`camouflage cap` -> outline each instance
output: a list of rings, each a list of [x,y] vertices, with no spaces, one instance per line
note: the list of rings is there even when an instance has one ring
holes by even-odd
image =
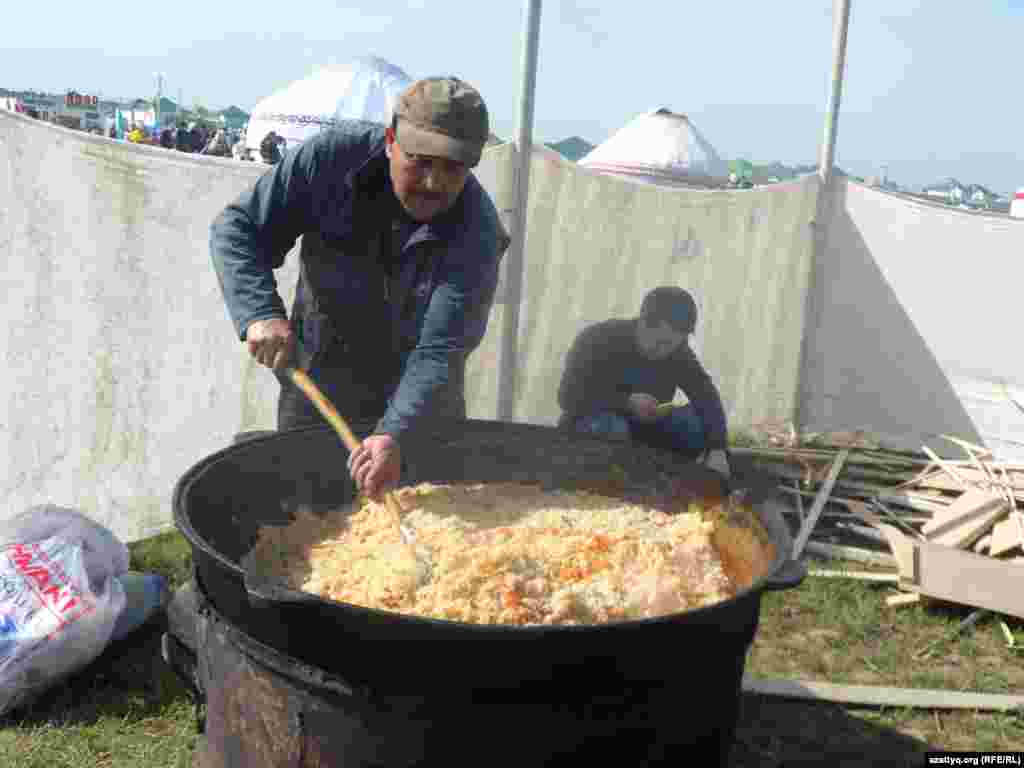
[[[466,82],[454,77],[435,77],[418,80],[407,88],[400,96],[395,110],[396,122],[396,138],[403,150],[409,153],[444,157],[464,163],[472,167],[478,164],[482,150],[489,136],[489,124],[487,108],[479,92]]]

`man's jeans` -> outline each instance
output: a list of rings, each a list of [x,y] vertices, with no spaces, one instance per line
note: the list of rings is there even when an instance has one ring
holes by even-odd
[[[675,409],[668,415],[648,424],[628,416],[613,412],[603,412],[578,419],[575,424],[576,431],[605,438],[622,440],[632,439],[658,449],[673,451],[692,459],[697,458],[705,449],[704,427],[701,418],[691,404]]]

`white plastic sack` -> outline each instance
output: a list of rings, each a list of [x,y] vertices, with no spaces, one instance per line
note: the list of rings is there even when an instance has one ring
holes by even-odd
[[[18,516],[0,524],[0,547],[15,542],[36,542],[58,535],[70,541],[82,543],[84,564],[90,579],[100,585],[107,576],[125,574],[129,570],[130,556],[128,548],[108,529],[76,510],[48,504],[31,507]]]
[[[0,715],[5,713],[96,659],[109,642],[116,622],[126,605],[125,591],[116,577],[127,569],[128,551],[112,534],[76,511],[47,506],[37,507],[0,526]]]

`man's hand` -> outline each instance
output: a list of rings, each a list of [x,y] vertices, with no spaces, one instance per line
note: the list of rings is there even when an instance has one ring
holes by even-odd
[[[731,475],[731,470],[729,465],[727,456],[725,451],[721,449],[717,449],[709,452],[704,464],[709,468],[718,472],[728,479]]]
[[[657,409],[658,403],[656,399],[649,394],[639,393],[634,393],[629,396],[628,403],[629,412],[637,419],[643,422],[654,422],[657,418]]]
[[[381,493],[397,485],[400,477],[401,463],[401,455],[398,442],[388,434],[367,436],[359,448],[349,456],[348,469],[359,490],[371,498],[377,500]]]
[[[281,318],[271,318],[252,322],[247,328],[246,337],[249,353],[261,364],[275,370],[281,370],[289,365],[294,358],[296,341],[288,320]]]

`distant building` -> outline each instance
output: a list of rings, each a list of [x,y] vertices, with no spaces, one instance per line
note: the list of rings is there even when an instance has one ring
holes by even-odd
[[[23,103],[26,114],[32,114],[42,120],[52,120],[63,111],[64,97],[31,91],[23,91],[14,95]]]
[[[70,128],[88,130],[102,125],[98,97],[73,91],[60,95],[31,91],[5,91],[0,103],[0,108],[18,112],[50,122],[55,122]]]
[[[161,127],[172,126],[176,125],[179,114],[179,108],[177,104],[169,98],[161,97],[159,104],[159,122]]]

